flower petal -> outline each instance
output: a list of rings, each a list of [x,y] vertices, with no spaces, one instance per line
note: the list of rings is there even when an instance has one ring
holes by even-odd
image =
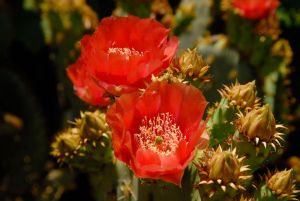
[[[157,114],[158,111],[161,105],[162,100],[160,94],[155,90],[147,90],[139,99],[136,103],[136,108],[141,119],[142,118],[146,116],[149,118],[150,118],[156,114]],[[149,108],[149,104],[150,102],[151,106]]]
[[[192,152],[195,148],[196,147],[200,144],[202,145],[200,146],[206,146],[208,142],[207,137],[208,137],[206,132],[204,132],[206,124],[207,123],[202,123],[199,127],[190,137],[188,144],[187,153]]]
[[[235,9],[237,9],[238,13],[243,17],[253,20],[258,20],[264,18],[276,9],[279,5],[279,1],[277,0],[233,0],[232,4]]]
[[[184,174],[184,170],[178,170],[178,171],[170,173],[171,174],[166,174],[161,176],[160,179],[164,180],[164,181],[172,183],[176,185],[181,186],[181,181]]]
[[[197,89],[193,87],[185,87],[183,90],[183,96],[184,98],[181,103],[180,117],[178,120],[179,127],[180,127],[182,132],[187,134],[187,139],[188,141],[190,136],[189,134],[191,130],[195,130],[196,127],[197,129],[204,113],[207,103],[202,93]]]
[[[106,99],[99,99],[99,95],[109,94],[113,96],[117,96],[134,91],[140,88],[144,88],[146,83],[150,81],[152,74],[157,75],[169,66],[178,46],[178,40],[174,37],[168,40],[169,30],[165,28],[158,22],[152,19],[142,19],[132,16],[125,17],[113,17],[103,18],[93,35],[87,35],[82,38],[80,47],[81,49],[81,54],[77,62],[69,67],[71,71],[78,71],[76,81],[73,74],[67,73],[78,91],[82,92],[77,94],[85,101],[94,105],[107,105],[109,101]],[[95,84],[94,88],[98,85],[102,92],[93,89],[88,92],[89,98],[83,98],[84,90],[86,90],[85,86],[91,79]],[[76,68],[73,67],[75,64]]]
[[[117,158],[125,161],[138,177],[143,178],[159,179],[179,185],[185,168],[193,158],[198,145],[202,143],[203,132],[205,128],[204,124],[199,125],[201,119],[206,105],[207,104],[201,92],[193,86],[188,86],[181,83],[174,84],[170,84],[166,82],[156,82],[151,84],[140,96],[138,92],[124,95],[117,99],[113,106],[109,109],[107,117],[107,123],[111,126],[113,134],[113,141],[118,139],[117,143],[113,142],[113,147],[116,153]],[[171,125],[178,127],[184,137],[180,137],[179,143],[175,139],[171,142],[176,148],[169,153],[161,152],[155,148],[152,139],[155,139],[155,135],[149,138],[151,144],[144,144],[143,138],[139,138],[142,132],[140,128],[146,124],[142,123],[144,119],[151,119],[151,126],[158,126],[165,125],[160,121],[164,121],[160,116],[167,113],[175,117]],[[192,104],[194,100],[199,104]],[[158,118],[154,122],[153,119]],[[181,126],[184,126],[182,130]]]

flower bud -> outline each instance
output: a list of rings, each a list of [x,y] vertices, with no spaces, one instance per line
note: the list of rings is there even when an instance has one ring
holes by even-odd
[[[108,124],[106,122],[105,118],[105,114],[98,111],[94,111],[96,112],[87,112],[81,113],[81,118],[76,120],[76,126],[80,129],[80,133],[79,133],[82,138],[85,138],[93,140],[98,140],[104,133],[109,134],[110,132]]]
[[[256,88],[255,81],[251,81],[253,82],[248,82],[247,84],[241,85],[238,83],[235,84],[230,87],[226,86],[225,87],[223,90],[220,90],[221,95],[229,100],[229,105],[232,106],[236,106],[239,108],[252,108],[256,107],[259,101],[256,96]]]
[[[279,195],[284,194],[291,194],[293,191],[294,176],[293,175],[293,169],[291,169],[289,170],[281,171],[274,174],[268,181],[267,186],[274,192]]]
[[[272,55],[275,56],[282,57],[285,64],[288,65],[291,63],[293,55],[293,52],[291,47],[288,41],[284,39],[280,39],[276,41],[272,47],[271,50]]]
[[[176,71],[180,72],[183,76],[184,77],[190,77],[194,79],[200,78],[204,76],[207,72],[209,68],[209,67],[204,61],[202,57],[198,54],[196,49],[190,50],[191,49],[187,49],[179,58],[178,63],[172,66]]]
[[[200,178],[199,186],[204,185],[205,187],[203,188],[204,194],[210,197],[214,196],[215,193],[218,194],[222,192],[233,192],[246,190],[244,187],[245,181],[253,177],[247,173],[250,169],[249,170],[249,165],[243,165],[243,161],[245,157],[239,158],[236,154],[236,149],[223,151],[220,145],[215,151],[209,149],[204,152],[204,156],[200,158],[199,162],[196,166],[198,170]]]
[[[224,12],[228,11],[232,9],[232,5],[231,0],[221,0],[220,3],[220,7],[223,12]]]
[[[242,195],[240,199],[240,201],[256,201],[256,199],[254,198],[247,198]]]
[[[300,182],[300,158],[296,156],[293,156],[288,159],[288,163],[289,167],[291,167],[294,171],[295,176],[295,180],[298,182]]]
[[[54,141],[51,146],[52,147],[52,151],[51,154],[56,157],[63,157],[67,156],[72,155],[77,148],[80,144],[80,137],[78,134],[78,130],[75,128],[69,128],[56,136]]]
[[[240,132],[250,139],[255,139],[256,137],[263,141],[268,142],[270,142],[275,134],[276,134],[276,124],[275,119],[271,110],[268,104],[267,104],[262,107],[257,109],[254,109],[246,114],[245,116],[241,115],[237,126]]]
[[[271,14],[266,17],[262,19],[258,22],[254,31],[259,35],[263,37],[263,39],[264,41],[266,36],[270,37],[274,40],[278,39],[278,38],[281,33],[280,27],[280,23],[278,18],[276,14],[274,13],[275,14]]]
[[[221,179],[225,184],[233,181],[234,182],[238,180],[240,172],[240,165],[238,160],[236,156],[235,156],[229,151],[222,151],[219,147],[209,162],[209,178],[213,180],[216,180]]]
[[[168,1],[154,0],[153,1],[151,5],[151,9],[152,15],[154,15],[158,20],[158,18],[162,18],[167,15],[170,14],[172,14],[172,8],[169,3]]]

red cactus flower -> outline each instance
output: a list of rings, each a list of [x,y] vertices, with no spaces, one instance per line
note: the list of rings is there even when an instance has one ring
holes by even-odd
[[[279,5],[279,1],[277,0],[233,0],[232,3],[233,7],[236,8],[236,9],[241,16],[245,18],[254,20],[261,19],[267,16],[268,16],[268,14],[276,9]]]
[[[84,101],[91,104],[92,105],[99,105],[104,106],[109,104],[110,102],[109,98],[105,94],[105,90],[97,85],[97,84],[84,68],[81,68],[83,61],[79,59],[76,64],[74,64],[70,67],[69,67],[67,72],[69,77],[72,81],[74,85],[74,89],[79,97]]]
[[[152,19],[142,19],[132,16],[126,17],[108,17],[103,19],[94,34],[84,36],[81,42],[81,54],[77,62],[68,67],[67,73],[74,85],[74,88],[78,96],[85,101],[93,105],[107,105],[109,102],[107,95],[111,95],[118,96],[132,91],[145,86],[145,82],[150,80],[152,74],[156,75],[168,67],[178,47],[178,40],[175,36],[168,40],[168,36],[169,30],[165,28],[159,23]]]
[[[111,106],[107,114],[107,121],[112,129],[112,135],[113,147],[115,155],[118,159],[124,162],[132,169],[136,176],[143,178],[159,179],[179,185],[185,169],[188,164],[193,158],[195,150],[201,145],[202,148],[207,145],[207,137],[204,131],[205,123],[200,124],[207,103],[201,92],[195,87],[177,83],[169,84],[165,82],[153,82],[141,96],[138,92],[123,95]]]

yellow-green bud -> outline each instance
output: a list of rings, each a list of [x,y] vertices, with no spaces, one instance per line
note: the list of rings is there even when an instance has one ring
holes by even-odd
[[[51,154],[56,157],[62,157],[72,155],[77,148],[80,144],[80,137],[78,134],[78,130],[75,128],[69,128],[63,132],[58,134],[55,138],[54,142],[51,144],[52,150]]]
[[[298,182],[300,182],[300,158],[296,156],[293,156],[288,159],[288,163],[289,167],[293,168],[295,177],[295,180]]]
[[[213,180],[217,180],[220,179],[225,183],[234,182],[238,180],[240,172],[240,164],[236,156],[235,156],[229,151],[222,151],[220,147],[219,147],[212,157],[210,161],[209,162],[209,178]]]
[[[254,198],[244,198],[239,201],[256,201],[256,199]]]
[[[207,72],[209,68],[208,64],[207,66],[206,64],[202,57],[198,54],[196,49],[191,50],[189,49],[188,49],[180,56],[178,62],[174,67],[178,71],[183,74],[184,77],[190,77],[195,79],[203,77]]]
[[[105,114],[98,111],[94,111],[96,112],[87,112],[81,113],[81,119],[77,119],[76,121],[76,125],[80,130],[80,134],[82,138],[85,138],[93,140],[98,140],[104,133],[109,134],[110,132],[108,124],[106,122],[105,118]]]
[[[274,174],[268,181],[267,186],[274,192],[279,195],[284,194],[289,194],[293,193],[293,184],[294,180],[293,171],[292,169],[289,170],[281,171]]]
[[[240,201],[256,201],[256,199],[254,198],[248,198],[241,196]]]
[[[251,81],[253,82],[248,82],[247,84],[241,85],[238,83],[235,84],[230,87],[226,86],[225,87],[224,89],[220,91],[221,95],[229,100],[230,107],[231,106],[236,106],[239,108],[254,108],[257,104],[259,100],[256,96],[256,88],[255,81]]]
[[[255,139],[256,137],[263,141],[269,142],[272,139],[276,132],[276,122],[272,112],[268,104],[264,105],[264,106],[257,109],[254,109],[246,114],[245,116],[241,116],[239,120],[238,121],[238,125],[239,131],[249,138],[250,139]]]
[[[275,42],[271,49],[271,52],[273,56],[283,57],[282,58],[286,65],[289,65],[291,63],[293,56],[293,52],[291,47],[288,41],[284,39],[280,39]]]
[[[232,9],[232,2],[231,1],[233,0],[221,0],[220,5],[222,11],[225,12]]]

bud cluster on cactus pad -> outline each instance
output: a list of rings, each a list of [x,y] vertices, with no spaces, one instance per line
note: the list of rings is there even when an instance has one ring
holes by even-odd
[[[234,191],[245,190],[245,181],[249,180],[252,176],[247,173],[248,169],[249,171],[248,165],[243,164],[244,157],[239,158],[236,153],[236,149],[223,151],[220,145],[216,150],[207,150],[205,154],[204,158],[199,159],[199,163],[196,165],[199,172],[200,181],[197,185],[199,189],[205,188],[206,193],[209,197],[213,197],[216,192],[217,195],[218,191],[222,191],[226,193],[226,191]]]
[[[242,85],[238,83],[230,87],[226,86],[221,90],[219,91],[222,97],[220,102],[215,104],[215,108],[212,109],[210,113],[211,119],[208,123],[208,130],[213,137],[214,141],[218,136],[222,136],[220,143],[225,140],[232,142],[235,147],[236,147],[239,154],[245,154],[239,148],[245,149],[245,145],[249,145],[246,151],[251,151],[251,149],[255,149],[256,155],[260,151],[260,147],[265,147],[263,148],[272,147],[276,151],[277,147],[280,147],[283,140],[283,135],[282,131],[286,129],[282,124],[277,124],[270,107],[268,104],[261,106],[260,99],[256,96],[257,92],[256,90],[255,81],[253,81]],[[266,158],[269,151],[267,149],[264,154]],[[224,134],[219,134],[223,132]]]
[[[174,59],[168,70],[168,71],[176,77],[182,78],[182,79],[195,81],[198,80],[206,81],[210,78],[206,75],[207,71],[208,73],[209,67],[204,60],[201,55],[199,55],[196,49],[191,50],[189,49],[185,51],[178,57],[179,58]]]
[[[210,136],[210,146],[215,147],[215,151],[208,149],[203,152],[204,156],[200,157],[195,165],[199,173],[199,182],[195,184],[201,195],[204,195],[204,200],[219,200],[225,198],[229,200],[248,200],[252,201],[259,200],[259,196],[255,196],[248,194],[243,190],[255,187],[251,190],[256,191],[256,181],[252,181],[253,176],[255,177],[256,170],[260,169],[263,164],[265,164],[270,156],[275,155],[282,142],[284,134],[283,131],[287,128],[282,125],[277,124],[271,108],[268,104],[262,105],[256,91],[255,81],[244,84],[237,83],[229,87],[225,86],[220,92],[222,99],[213,106],[209,111],[209,119],[206,130]],[[282,199],[284,193],[285,198],[289,195],[297,193],[299,191],[289,190],[289,192],[272,188],[279,185],[275,181],[281,179],[268,179],[265,189],[271,189],[275,192],[271,195],[278,201],[286,199]],[[263,198],[269,199],[268,194],[261,193]],[[285,188],[292,189],[295,187],[289,188],[287,183]],[[289,196],[290,199],[296,196]],[[238,159],[238,155],[243,157]],[[222,150],[229,149],[226,151]]]
[[[203,83],[209,82],[211,77],[207,74],[210,67],[205,61],[202,56],[198,53],[196,49],[192,50],[188,49],[182,53],[178,58],[175,58],[167,69],[162,75],[156,76],[152,75],[152,80],[153,82],[160,81],[177,82],[187,83],[192,82],[199,81]]]
[[[105,119],[105,114],[99,111],[91,112],[87,111],[81,113],[81,118],[75,119],[74,126],[66,129],[56,135],[54,140],[51,146],[52,150],[51,154],[58,159],[58,162],[64,162],[76,167],[83,169],[96,169],[102,166],[100,165],[111,160],[111,131]],[[85,167],[85,164],[81,161],[85,161],[87,158],[90,160],[89,167]]]
[[[269,198],[281,200],[285,201],[290,200],[299,200],[296,194],[300,192],[299,190],[296,190],[296,181],[294,177],[293,170],[294,169],[289,169],[291,170],[276,171],[273,173],[269,172],[265,175],[263,181],[264,179],[265,184],[261,186],[260,191],[260,195],[262,195],[266,194]]]
[[[254,198],[247,198],[242,195],[239,201],[258,201]]]
[[[106,180],[113,184],[110,192],[116,195],[116,200],[161,200],[159,193],[154,187],[158,180],[176,185],[169,187],[173,189],[163,195],[163,200],[191,200],[182,196],[183,192],[191,192],[189,196],[194,201],[232,201],[275,201],[296,200],[296,193],[292,171],[283,171],[259,180],[262,168],[279,155],[278,147],[282,144],[285,126],[278,124],[272,112],[274,104],[268,99],[261,100],[258,96],[255,81],[242,84],[236,83],[219,90],[221,98],[206,112],[207,100],[200,89],[211,79],[207,74],[209,67],[202,56],[197,53],[202,49],[186,50],[176,58],[176,53],[179,42],[175,36],[168,36],[170,31],[153,19],[142,19],[133,16],[104,18],[93,35],[85,36],[81,41],[81,54],[77,61],[68,67],[67,72],[74,86],[75,93],[84,101],[92,106],[101,107],[106,112],[83,112],[80,117],[73,122],[72,126],[57,134],[52,145],[52,155],[62,162],[83,170],[95,170],[101,173],[101,185],[106,187]],[[273,13],[277,3],[267,5],[258,0],[254,3],[250,0],[245,5],[244,0],[224,0],[220,3],[229,11],[228,19],[236,14],[228,10],[238,10],[238,15],[253,20],[246,29],[241,25],[240,37],[234,37],[238,40],[233,43],[231,36],[210,39],[209,44],[225,50],[227,45],[239,44],[239,40],[256,35],[276,35],[276,18],[266,18],[257,29],[251,26]],[[273,46],[270,55],[289,61],[290,53],[285,42]],[[258,58],[250,57],[254,67],[258,67],[263,56],[257,51]],[[147,188],[140,187],[139,179],[155,181]],[[238,48],[246,53],[253,50],[246,43]],[[111,167],[114,176],[104,173],[104,166]],[[208,63],[212,65],[217,59],[208,55]],[[164,196],[177,191],[180,195]],[[159,14],[158,10],[153,6],[153,12]],[[259,36],[268,42],[265,36]],[[270,26],[263,30],[265,24]],[[263,79],[259,83],[265,84]],[[121,191],[125,196],[120,196]]]
[[[239,109],[251,109],[257,107],[259,104],[260,99],[256,97],[256,88],[255,81],[253,81],[243,85],[237,83],[229,87],[225,85],[223,90],[219,90],[219,91],[222,96],[223,97],[228,99],[229,101],[229,106],[237,107]]]
[[[173,72],[174,70],[176,74],[177,72],[181,77],[186,78],[190,78],[194,80],[196,80],[204,77],[204,75],[208,72],[209,68],[209,67],[205,62],[203,58],[198,54],[196,49],[192,50],[188,49],[181,54],[179,58],[174,60],[172,65],[170,67]]]
[[[100,139],[103,135],[108,135],[112,134],[107,123],[106,122],[105,114],[100,112],[97,109],[95,112],[91,112],[85,111],[87,112],[81,112],[81,118],[77,119],[75,119],[75,123],[76,127],[80,129],[80,132],[81,138],[94,141],[94,143]]]
[[[68,128],[60,133],[56,136],[54,141],[52,144],[52,150],[51,154],[56,157],[57,157],[59,161],[62,160],[63,162],[64,158],[70,157],[72,158],[75,153],[76,155],[76,150],[77,150],[81,140],[79,135],[78,134],[77,129],[72,128]]]
[[[265,148],[270,144],[276,151],[276,143],[279,147],[281,144],[279,140],[283,140],[284,139],[280,136],[285,135],[276,130],[281,129],[285,129],[284,125],[277,124],[277,125],[273,114],[268,104],[264,105],[264,106],[254,109],[250,111],[245,114],[241,113],[238,114],[239,117],[236,122],[236,125],[240,133],[247,137],[249,140],[253,141],[257,144],[262,143]]]

